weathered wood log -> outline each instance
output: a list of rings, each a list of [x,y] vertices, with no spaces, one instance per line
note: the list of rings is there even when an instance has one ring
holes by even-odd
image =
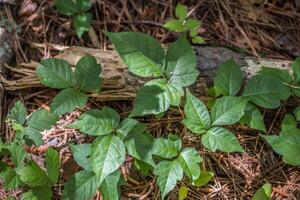
[[[138,89],[146,82],[150,79],[143,78],[139,77],[129,72],[127,68],[123,63],[116,51],[112,50],[103,51],[103,50],[79,47],[72,47],[55,57],[64,59],[74,66],[81,57],[87,54],[95,56],[98,62],[101,63],[103,70],[101,75],[104,79],[101,93],[97,94],[91,94],[92,97],[97,97],[100,101],[117,100],[130,100],[134,98]],[[269,59],[258,59],[251,57],[244,57],[240,54],[225,48],[219,47],[196,47],[197,56],[197,67],[200,71],[200,75],[197,81],[191,88],[192,92],[199,96],[203,96],[207,94],[207,88],[212,82],[216,71],[219,65],[229,58],[233,58],[240,64],[242,69],[248,77],[254,74],[263,66],[267,66],[279,68],[286,68],[290,66],[290,61]],[[28,88],[38,87],[42,87],[36,74],[35,69],[38,63],[32,62],[33,63],[22,64],[21,68],[14,68],[7,66],[10,69],[24,77],[16,80],[11,80],[3,79],[4,85],[6,90],[11,91]]]

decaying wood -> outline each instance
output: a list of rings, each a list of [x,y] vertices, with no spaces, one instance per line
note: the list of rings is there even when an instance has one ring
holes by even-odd
[[[97,97],[100,101],[117,100],[129,100],[134,98],[138,89],[146,82],[150,79],[138,77],[128,71],[116,51],[112,50],[103,51],[103,50],[79,47],[72,47],[55,57],[64,59],[74,66],[81,57],[87,54],[95,56],[98,62],[101,63],[103,70],[101,75],[104,80],[101,93],[97,94],[91,94],[92,97]],[[218,66],[226,60],[232,57],[241,65],[241,67],[248,77],[254,74],[263,66],[267,66],[279,68],[289,68],[291,61],[267,59],[258,59],[251,57],[243,57],[239,54],[225,48],[217,47],[196,47],[197,55],[197,66],[200,72],[200,75],[197,81],[190,89],[198,96],[206,95],[207,89],[212,82],[215,73]],[[43,87],[40,82],[35,72],[36,66],[39,64],[35,62],[30,62],[32,63],[22,64],[17,68],[6,66],[11,70],[20,75],[20,78],[16,80],[8,80],[4,78],[3,79],[4,86],[7,91],[12,91],[29,88],[39,87]]]

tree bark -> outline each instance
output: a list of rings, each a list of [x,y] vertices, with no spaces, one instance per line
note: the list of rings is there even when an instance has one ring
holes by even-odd
[[[98,94],[90,94],[101,101],[118,100],[130,100],[134,98],[139,88],[150,79],[138,77],[128,71],[127,67],[123,63],[121,59],[115,50],[103,50],[79,47],[72,47],[55,57],[67,60],[73,67],[81,57],[87,54],[89,54],[96,57],[97,61],[102,64],[102,74],[103,80],[102,91]],[[197,67],[200,72],[200,76],[194,85],[190,87],[193,93],[198,96],[206,96],[208,87],[212,84],[218,66],[228,59],[234,58],[236,62],[240,64],[242,69],[248,78],[249,77],[256,73],[262,66],[267,66],[279,68],[290,68],[290,61],[269,59],[259,59],[251,57],[245,57],[240,54],[225,48],[219,47],[197,47],[195,48],[197,55]],[[38,63],[33,62],[31,63],[23,64],[18,68],[14,68],[7,66],[8,68],[21,76],[21,78],[14,80],[8,80],[3,77],[4,86],[7,91],[14,91],[20,89],[43,87],[40,82],[35,72],[35,69]]]

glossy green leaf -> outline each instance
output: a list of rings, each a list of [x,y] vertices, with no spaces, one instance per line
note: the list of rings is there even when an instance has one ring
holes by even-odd
[[[258,108],[251,104],[247,104],[244,115],[240,120],[239,122],[240,124],[244,124],[254,129],[259,130],[266,132],[266,128],[264,122],[263,116],[262,115]]]
[[[186,127],[194,133],[200,134],[205,132],[210,126],[211,122],[209,113],[205,105],[199,99],[192,95],[188,89],[186,91],[186,100],[184,108],[185,115],[185,119],[182,122]]]
[[[24,129],[24,137],[27,145],[28,144],[30,147],[33,144],[37,146],[39,146],[43,144],[44,143],[41,132],[38,130],[34,128],[32,128],[29,126]]]
[[[63,90],[56,95],[53,101],[50,106],[51,108],[51,112],[55,114],[60,115],[64,114],[68,112],[72,112],[76,107],[81,107],[85,106],[86,103],[88,98],[84,93],[80,92],[75,89],[71,88],[69,88]]]
[[[190,29],[190,31],[197,30],[200,26],[200,21],[193,19],[189,19],[185,22],[187,23],[185,24],[189,31]]]
[[[55,185],[58,181],[60,169],[60,160],[58,152],[52,148],[49,148],[47,151],[45,156],[45,160],[47,172],[50,182],[51,185]]]
[[[165,71],[165,73],[170,83],[180,86],[188,86],[193,84],[196,80],[199,74],[199,72],[196,67],[196,57],[195,53],[193,49],[185,37],[182,36],[176,41],[169,46],[166,56],[167,60],[167,65]]]
[[[176,185],[178,183],[176,182],[181,180],[183,176],[183,171],[178,161],[177,160],[169,161],[163,160],[157,165],[153,172],[157,177],[157,183],[160,189],[162,200]]]
[[[229,59],[219,66],[216,77],[214,79],[214,88],[219,92],[225,96],[232,96],[236,95],[239,91],[241,87],[242,82],[244,78],[244,76],[239,65],[232,59]]]
[[[244,150],[239,143],[239,142],[234,134],[228,130],[224,128],[220,127],[212,127],[212,128],[208,130],[205,134],[202,135],[201,139],[202,143],[205,147],[213,152],[217,150],[219,150],[223,152],[244,152]]]
[[[179,32],[185,32],[186,30],[184,25],[182,21],[178,20],[169,20],[168,22],[164,24],[164,27],[170,30],[170,31]]]
[[[0,173],[0,177],[2,178],[4,183],[3,184],[5,190],[9,190],[16,189],[24,185],[20,178],[21,177],[17,174],[16,174],[15,170],[11,169],[12,168],[7,168],[6,170]]]
[[[138,91],[134,106],[132,111],[130,115],[131,117],[144,115],[149,114],[159,114],[162,112],[167,111],[170,106],[170,98],[167,92],[165,92],[166,86],[167,84],[165,80],[161,79],[157,79],[148,82]]]
[[[133,132],[132,130],[124,140],[125,145],[128,153],[129,155],[148,164],[152,166],[155,166],[155,164],[152,157],[153,140],[152,139],[148,137],[142,132]]]
[[[245,108],[247,104],[247,100],[240,98],[242,97],[225,96],[224,97],[218,98],[212,108],[211,113],[211,118],[213,122],[212,125],[231,125],[236,123],[243,117]]]
[[[113,109],[108,107],[103,107],[102,110],[98,110],[94,109],[91,110],[86,112],[80,116],[78,120],[77,120],[72,124],[67,127],[72,128],[78,129],[82,132],[89,135],[106,135],[111,133],[115,131],[116,127],[117,128],[120,121],[120,117],[117,112]]]
[[[247,98],[252,102],[261,107],[269,109],[274,109],[280,106],[281,104],[280,100],[286,100],[291,94],[290,88],[277,79],[273,78],[269,76],[256,75],[250,79],[246,85],[242,96]]]
[[[39,131],[43,131],[51,128],[58,120],[59,119],[58,116],[43,109],[39,109],[31,114],[28,119],[26,124],[30,127]]]
[[[208,183],[214,175],[214,173],[205,171],[202,171],[200,174],[200,175],[197,180],[194,181],[193,184],[194,185],[197,187],[201,187],[207,185]]]
[[[24,105],[21,101],[17,101],[14,105],[14,106],[10,111],[7,117],[8,119],[13,120],[17,123],[21,125],[24,125],[25,121],[26,121],[27,111]]]
[[[100,191],[103,198],[103,200],[119,200],[120,192],[120,186],[122,182],[121,179],[122,179],[121,174],[119,170],[116,171],[112,173],[113,174],[108,175],[102,183],[100,187]]]
[[[157,77],[162,76],[162,71],[165,58],[165,54],[163,49],[157,40],[147,34],[134,32],[110,33],[107,32],[106,34],[110,39],[130,71],[135,74],[142,77],[152,77],[150,76]]]
[[[287,70],[280,69],[276,68],[266,67],[262,67],[260,71],[257,72],[258,74],[272,77],[273,78],[277,79],[284,83],[291,84],[293,83],[293,80],[291,75],[289,71]]]
[[[17,173],[20,177],[21,180],[27,185],[31,187],[43,186],[44,185],[48,183],[48,178],[46,174],[34,161],[30,161],[28,164],[28,165],[20,167],[17,171]]]
[[[294,115],[297,121],[300,121],[300,106],[297,106],[294,110]]]
[[[101,72],[101,65],[96,63],[98,62],[97,61],[95,57],[88,55],[87,55],[83,57],[77,62],[76,67],[74,72],[76,85],[80,91],[89,92],[93,91],[94,90],[100,89],[101,84],[102,80],[99,76]]]
[[[178,155],[182,147],[182,143],[181,140],[179,140],[173,141],[169,139],[158,138],[154,141],[152,153],[163,158],[172,158]]]
[[[253,200],[271,200],[272,186],[270,183],[265,183],[263,186],[256,191],[252,199]]]
[[[166,84],[164,88],[164,92],[169,96],[170,105],[175,106],[179,106],[181,101],[181,97],[184,96],[184,91],[182,87],[175,84],[169,83],[167,84]]]
[[[187,16],[187,7],[179,3],[176,7],[175,9],[175,13],[176,17],[180,19],[180,20],[184,20]]]
[[[80,171],[76,173],[65,183],[63,193],[62,200],[91,200],[92,198],[95,194],[100,186],[100,178],[96,176],[94,172],[88,171]]]
[[[179,189],[179,200],[184,200],[188,195],[188,191],[189,191],[188,187],[185,186],[181,186]]]
[[[145,132],[147,128],[144,124],[134,119],[130,118],[127,118],[123,120],[118,127],[116,132],[118,136],[119,137],[123,140],[125,138],[130,134],[132,133],[135,134],[141,134]]]
[[[296,166],[300,166],[300,130],[296,127],[290,125],[282,126],[282,130],[279,135],[269,135],[271,136],[265,135],[261,135],[272,147],[275,152],[283,156],[283,161],[291,165]]]
[[[91,26],[92,15],[89,13],[82,13],[84,14],[79,14],[75,16],[73,23],[74,23],[74,27],[78,37],[81,38],[84,33],[89,31],[89,30]]]
[[[72,156],[73,154],[74,159],[79,166],[88,171],[92,171],[92,169],[89,158],[90,154],[91,144],[83,143],[85,144],[72,145],[70,146],[72,151]]]
[[[200,175],[200,168],[199,163],[203,161],[203,160],[197,151],[193,148],[189,147],[182,150],[179,155],[178,160],[185,174],[192,180],[196,180]]]
[[[12,161],[13,161],[16,166],[21,166],[23,164],[24,160],[26,157],[26,153],[24,149],[23,150],[22,146],[19,145],[15,142],[13,142],[9,144],[6,148],[10,153]]]
[[[36,72],[39,77],[42,84],[49,87],[54,88],[62,89],[72,87],[74,86],[74,77],[73,72],[68,62],[61,59],[51,58],[41,61],[41,62],[38,66]]]
[[[105,135],[107,136],[98,137],[93,143],[91,149],[91,155],[90,157],[92,168],[99,178],[100,183],[110,174],[117,170],[123,163],[125,160],[125,155],[126,153],[125,146],[122,140],[118,137],[114,135]]]

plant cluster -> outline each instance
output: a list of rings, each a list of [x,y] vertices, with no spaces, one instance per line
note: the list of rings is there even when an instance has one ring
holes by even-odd
[[[286,115],[282,124],[282,132],[278,135],[268,135],[266,129],[261,109],[275,109],[280,107],[284,101],[293,96],[300,97],[300,58],[296,59],[292,65],[293,74],[286,70],[264,67],[242,87],[245,78],[241,69],[232,59],[228,60],[219,67],[214,82],[214,87],[210,89],[211,100],[206,104],[191,93],[187,87],[196,82],[199,73],[196,67],[196,59],[195,52],[184,35],[164,49],[159,42],[147,34],[130,32],[106,33],[131,73],[141,77],[153,78],[138,90],[133,108],[128,118],[122,119],[116,111],[109,107],[88,110],[66,128],[78,129],[82,133],[95,138],[91,143],[77,144],[70,144],[73,157],[82,170],[74,174],[64,185],[62,199],[83,200],[90,200],[99,189],[105,200],[119,199],[121,185],[125,184],[120,168],[125,161],[126,156],[132,157],[135,168],[145,175],[153,175],[157,177],[156,182],[160,189],[162,198],[168,194],[185,175],[191,185],[198,187],[204,186],[213,177],[213,173],[201,170],[200,163],[203,161],[198,151],[192,147],[184,147],[180,138],[172,133],[168,133],[166,138],[154,138],[147,130],[147,126],[132,117],[148,115],[163,117],[166,111],[172,106],[180,108],[182,102],[184,109],[182,124],[192,133],[200,137],[202,145],[209,151],[234,152],[245,152],[235,134],[225,127],[239,123],[260,131],[262,138],[267,141],[278,154],[283,156],[283,161],[291,165],[300,166],[300,131],[297,127],[297,123],[300,119],[300,107],[296,108],[293,115]],[[61,90],[54,99],[50,106],[50,112],[40,109],[34,112],[28,118],[26,109],[21,102],[17,102],[8,115],[8,122],[15,131],[15,138],[6,144],[1,144],[1,154],[6,155],[7,160],[11,160],[12,164],[1,163],[1,176],[4,181],[6,189],[13,189],[23,187],[29,192],[23,194],[22,199],[51,199],[51,189],[57,182],[59,174],[59,157],[57,152],[51,148],[47,151],[45,159],[45,168],[38,166],[24,149],[25,146],[40,146],[43,142],[41,132],[49,128],[56,123],[60,115],[73,111],[77,107],[83,107],[89,99],[87,93],[100,91],[102,81],[100,77],[101,67],[94,57],[88,55],[81,58],[77,63],[74,70],[65,60],[52,58],[43,60],[37,68],[37,73],[43,85]],[[270,196],[270,185],[267,184],[258,190],[253,199],[259,199],[261,195]],[[179,198],[184,199],[188,193],[187,186],[182,186],[179,191]],[[179,6],[176,11],[178,17],[185,20],[186,15]],[[85,5],[83,1],[70,1],[75,5]],[[76,13],[72,6],[68,6],[70,14]]]
[[[54,0],[54,3],[57,8],[59,13],[63,15],[70,16],[74,17],[73,21],[73,25],[78,36],[78,37],[82,37],[82,36],[85,32],[89,31],[91,25],[92,15],[88,12],[87,12],[91,7],[91,1],[89,0]]]

